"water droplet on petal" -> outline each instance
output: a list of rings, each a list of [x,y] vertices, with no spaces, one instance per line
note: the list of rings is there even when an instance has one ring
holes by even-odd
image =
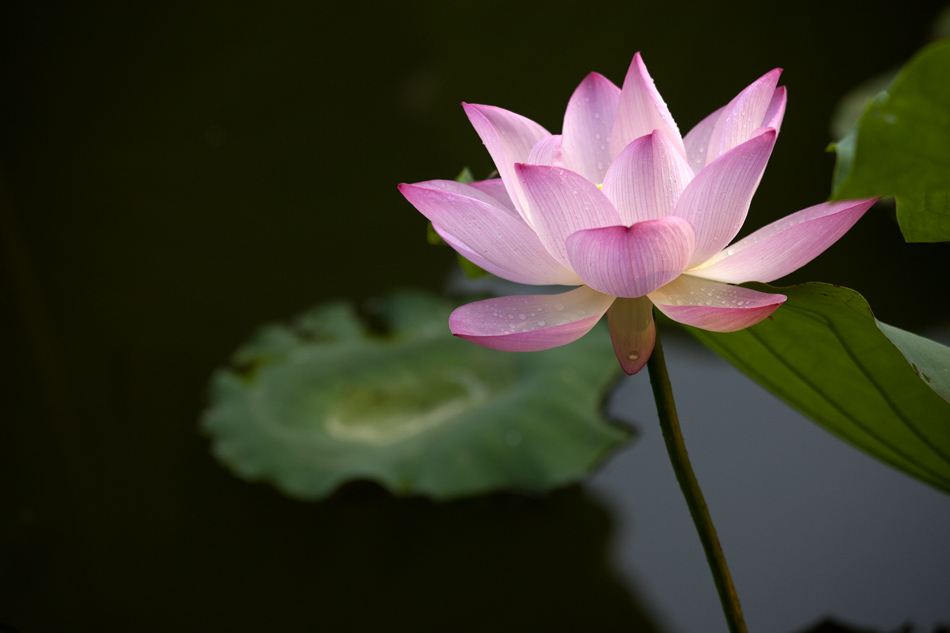
[[[554,307],[555,307],[555,310],[560,311],[561,311],[564,309],[564,305],[561,303],[556,303]]]
[[[543,320],[541,320],[537,322],[539,327],[544,327],[546,322]]]
[[[640,356],[639,352],[634,351],[627,354],[627,358],[630,360],[637,360]]]
[[[524,320],[526,319],[526,315],[522,313],[523,314],[519,314],[519,318],[520,320]]]

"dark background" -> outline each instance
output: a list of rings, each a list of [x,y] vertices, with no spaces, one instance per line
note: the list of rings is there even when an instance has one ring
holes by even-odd
[[[443,505],[394,499],[369,484],[353,486],[326,504],[305,504],[285,499],[265,485],[242,483],[216,464],[197,428],[209,375],[262,322],[288,318],[314,304],[339,296],[362,300],[402,285],[440,289],[454,256],[425,245],[425,221],[396,191],[397,183],[452,177],[466,164],[483,177],[493,166],[458,104],[463,101],[504,106],[559,132],[566,100],[585,74],[595,69],[620,84],[634,52],[640,50],[683,132],[763,73],[780,65],[790,98],[782,133],[749,217],[748,230],[827,198],[831,177],[828,124],[838,99],[860,82],[906,61],[929,37],[938,2],[568,2],[490,3],[361,3],[331,6],[314,3],[4,3],[0,12],[0,381],[0,622],[21,631],[360,630],[608,629],[639,621],[636,601],[606,560],[612,517],[580,487],[539,499],[504,495]],[[931,289],[930,271],[946,269],[943,245],[904,245],[889,210],[877,208],[823,257],[786,281],[822,280],[862,291],[880,319],[911,329],[946,321],[948,293]]]

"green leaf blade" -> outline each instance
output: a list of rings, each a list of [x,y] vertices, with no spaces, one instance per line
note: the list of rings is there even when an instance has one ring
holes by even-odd
[[[919,378],[899,350],[883,333],[864,299],[853,290],[822,284],[808,284],[779,289],[789,300],[768,320],[740,332],[722,334],[689,328],[690,333],[776,395],[833,434],[881,460],[945,492],[950,492],[950,404]],[[763,284],[747,284],[752,288],[772,293],[777,290]]]
[[[907,242],[937,242],[950,240],[950,39],[927,46],[907,64],[888,89],[869,104],[850,133],[834,146],[838,156],[833,179],[832,200],[880,196],[895,196],[897,203],[898,223]]]
[[[893,345],[897,347],[920,379],[929,387],[944,399],[950,402],[950,348],[925,338],[889,325],[880,321],[876,321],[877,326]]]

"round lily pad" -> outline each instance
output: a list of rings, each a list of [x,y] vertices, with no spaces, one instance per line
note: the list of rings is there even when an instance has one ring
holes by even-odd
[[[447,323],[452,304],[420,292],[402,292],[375,303],[364,321],[347,302],[320,305],[288,325],[268,325],[233,355],[232,367],[217,370],[211,381],[211,405],[201,421],[202,429],[213,438],[213,451],[219,460],[244,479],[268,481],[288,495],[304,499],[324,498],[345,482],[358,479],[375,481],[398,494],[415,494],[441,498],[455,498],[504,488],[541,492],[582,477],[631,435],[631,431],[608,422],[601,415],[601,400],[618,372],[607,332],[594,331],[573,344],[544,352],[518,353],[489,350],[450,336]]]

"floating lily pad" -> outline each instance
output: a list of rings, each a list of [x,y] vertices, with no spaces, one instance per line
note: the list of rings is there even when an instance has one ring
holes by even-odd
[[[945,40],[926,47],[907,64],[888,88],[867,104],[857,123],[842,140],[832,145],[837,154],[832,196],[835,200],[876,196],[896,196],[898,223],[907,242],[936,242],[950,240],[950,103],[950,41]]]
[[[213,453],[243,479],[269,481],[288,495],[309,500],[325,497],[347,480],[375,480],[395,493],[454,498],[503,488],[542,491],[579,479],[630,436],[630,430],[605,422],[600,411],[603,395],[618,373],[607,332],[594,332],[569,346],[530,354],[492,351],[450,336],[446,322],[453,306],[429,295],[405,291],[375,305],[367,324],[344,302],[322,305],[299,318],[292,326],[270,325],[234,354],[233,367],[218,370],[212,378],[211,406],[201,421],[203,430],[213,438]]]
[[[763,284],[742,284],[764,292],[783,292],[789,299],[767,320],[739,332],[722,334],[689,328],[690,333],[769,390],[835,435],[881,460],[945,492],[950,492],[950,403],[943,397],[948,391],[950,351],[946,347],[877,321],[863,297],[851,289],[824,284],[812,283],[780,289]]]

